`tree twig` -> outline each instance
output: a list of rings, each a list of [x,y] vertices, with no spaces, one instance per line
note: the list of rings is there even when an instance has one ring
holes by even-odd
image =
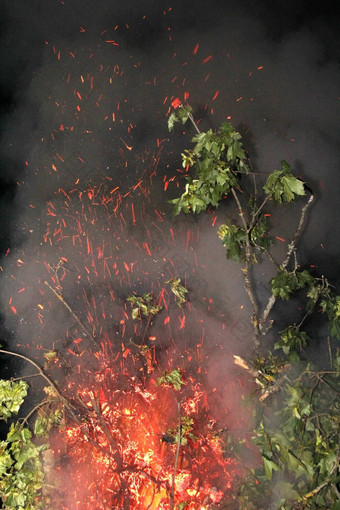
[[[269,199],[271,195],[267,195],[267,196],[257,210],[257,211],[254,212],[252,216],[252,220],[249,227],[249,232],[253,228],[258,217],[261,211]]]
[[[291,257],[296,248],[297,242],[301,234],[307,210],[312,203],[314,199],[314,195],[312,193],[309,199],[302,209],[300,219],[296,230],[293,238],[290,244],[289,244],[287,253],[285,258],[281,266],[283,270],[287,268]],[[265,323],[275,303],[277,298],[271,295],[261,317],[259,327],[260,331],[262,331]]]
[[[200,133],[200,131],[196,123],[192,114],[190,112],[188,119],[189,117],[189,119],[193,125],[195,129],[198,134]]]
[[[79,423],[79,421],[76,415],[73,410],[73,407],[68,401],[60,392],[56,385],[36,362],[24,355],[10,351],[0,349],[0,353],[1,353],[16,357],[23,359],[27,362],[34,366],[38,371],[40,376],[44,378],[48,384],[52,387],[56,394],[62,402],[67,409],[70,414],[75,421]]]
[[[29,418],[40,408],[43,406],[53,402],[52,400],[44,400],[35,406],[27,415],[23,420],[21,425],[23,426],[26,423],[28,423]]]
[[[254,349],[256,353],[259,349],[260,343],[259,314],[259,310],[257,301],[253,292],[249,277],[249,269],[251,261],[251,249],[249,235],[249,230],[244,214],[242,207],[236,192],[233,187],[231,189],[232,193],[237,205],[239,212],[240,217],[244,227],[245,235],[245,254],[246,256],[245,267],[243,270],[246,291],[252,306],[253,312],[252,321],[254,329],[255,336],[254,341]]]
[[[98,341],[86,327],[75,313],[70,306],[64,299],[61,294],[57,291],[46,281],[44,281],[45,284],[54,294],[62,303],[82,329],[84,333],[90,337],[94,342],[98,344]]]
[[[40,373],[36,373],[36,374],[27,375],[14,378],[10,378],[11,382],[13,382],[26,379],[34,377],[42,376],[41,375]]]
[[[177,443],[175,459],[173,475],[172,476],[172,480],[170,492],[170,510],[173,510],[175,501],[174,500],[175,485],[175,481],[178,465],[179,456],[181,443],[181,405],[179,401],[177,401],[178,413],[178,439]]]
[[[300,502],[302,501],[306,501],[311,498],[317,494],[325,487],[329,484],[332,476],[338,468],[338,463],[339,459],[337,459],[327,477],[326,480],[314,489],[297,500]]]

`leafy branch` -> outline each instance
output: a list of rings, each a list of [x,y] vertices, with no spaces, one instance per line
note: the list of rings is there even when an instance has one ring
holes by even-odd
[[[180,391],[182,387],[185,383],[183,379],[182,380],[182,375],[179,369],[175,369],[170,372],[166,371],[158,378],[157,377],[156,384],[157,386],[164,385],[172,387],[175,391]]]
[[[256,508],[265,510],[268,504],[269,482],[274,479],[278,508],[292,509],[337,508],[340,496],[337,486],[339,479],[339,392],[340,362],[339,351],[334,358],[329,342],[330,364],[332,370],[318,370],[300,360],[300,356],[309,341],[309,334],[301,329],[307,318],[316,311],[324,313],[328,318],[331,338],[340,338],[340,296],[333,292],[326,277],[317,278],[299,267],[297,256],[297,245],[303,230],[307,212],[314,200],[314,194],[303,181],[293,175],[290,166],[285,160],[281,161],[281,168],[266,175],[266,181],[259,186],[258,181],[264,174],[260,172],[253,172],[239,135],[231,125],[223,124],[219,130],[196,134],[192,140],[194,147],[182,153],[183,167],[188,171],[192,168],[193,176],[187,175],[184,194],[170,202],[174,205],[174,213],[199,213],[210,207],[215,207],[230,194],[233,198],[240,218],[239,224],[234,224],[228,219],[218,229],[218,235],[226,249],[226,257],[242,263],[245,288],[252,307],[255,358],[251,361],[235,356],[235,363],[247,370],[261,389],[260,403],[267,402],[267,411],[260,408],[256,414],[258,422],[253,441],[260,449],[263,462],[262,468],[250,472],[251,476],[240,484],[240,509]],[[272,244],[264,207],[272,202],[279,206],[305,196],[307,191],[311,194],[302,207],[297,226],[281,263],[277,264],[270,252]],[[282,351],[276,357],[269,351],[265,357],[259,357],[261,342],[274,323],[269,318],[275,304],[280,299],[287,302],[298,291],[306,300],[306,309],[298,323],[287,325],[279,334],[279,340],[274,343],[274,349]],[[265,306],[259,303],[251,276],[252,265],[258,263],[261,256],[266,256],[275,267],[276,273],[269,283],[271,294]],[[243,205],[250,186],[242,186],[239,178],[242,174],[253,186],[247,205]]]
[[[151,317],[152,315],[156,315],[162,308],[162,307],[153,303],[153,298],[151,293],[145,293],[141,296],[135,295],[128,296],[126,300],[132,304],[132,319],[136,319],[141,318],[141,316],[147,317]]]
[[[281,161],[281,168],[269,174],[263,188],[265,195],[258,206],[258,187],[256,181],[256,173],[252,172],[251,166],[241,140],[241,135],[228,123],[224,123],[216,132],[211,129],[206,132],[200,132],[191,139],[194,144],[193,149],[187,150],[182,154],[183,167],[187,169],[193,167],[194,177],[186,177],[187,182],[184,193],[180,197],[170,201],[174,206],[174,214],[204,211],[209,206],[217,207],[222,199],[230,192],[234,198],[241,221],[241,226],[233,225],[229,220],[218,228],[218,235],[226,249],[227,257],[244,263],[243,273],[246,291],[252,307],[252,322],[254,330],[254,349],[256,354],[259,350],[262,336],[266,335],[273,322],[266,326],[267,319],[278,297],[286,299],[298,286],[292,283],[297,277],[292,273],[287,272],[287,268],[301,233],[306,213],[314,198],[312,194],[302,209],[299,223],[276,278],[271,281],[272,294],[262,313],[256,296],[252,287],[250,273],[252,264],[258,261],[256,252],[266,255],[278,268],[269,252],[272,242],[268,234],[268,226],[263,210],[269,199],[279,204],[292,201],[306,193],[304,183],[292,174],[290,166],[285,160]],[[250,196],[248,212],[244,209],[238,196],[239,186],[239,177],[242,173],[253,180],[254,193]],[[191,110],[190,115],[182,116],[183,123],[188,120],[193,121]],[[172,114],[178,115],[178,110]],[[194,127],[199,131],[195,122]]]
[[[174,278],[166,281],[165,283],[171,285],[171,289],[172,293],[176,296],[176,302],[179,307],[181,307],[187,300],[185,295],[189,292],[188,291],[181,283],[181,282],[180,278]]]

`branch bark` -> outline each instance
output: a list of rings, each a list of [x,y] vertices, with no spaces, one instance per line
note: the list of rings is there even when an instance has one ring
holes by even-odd
[[[307,210],[308,210],[314,199],[314,195],[312,193],[309,199],[302,209],[299,222],[293,238],[290,244],[289,244],[287,253],[285,259],[281,265],[282,269],[286,269],[290,261],[292,255],[295,251],[297,242],[301,234]],[[269,299],[265,309],[260,320],[259,327],[260,331],[263,332],[264,326],[273,307],[277,299],[277,298],[272,295]],[[269,331],[265,328],[265,332]]]
[[[259,308],[254,294],[252,288],[249,277],[249,269],[251,262],[251,249],[249,235],[250,230],[249,230],[242,207],[237,194],[233,187],[231,189],[232,193],[237,205],[237,206],[245,232],[245,244],[246,242],[245,251],[246,258],[245,267],[243,270],[246,291],[252,306],[253,312],[252,321],[254,329],[254,350],[256,354],[259,350],[261,333],[259,327]]]
[[[24,355],[10,351],[0,349],[0,353],[1,353],[16,357],[23,359],[27,362],[34,366],[38,371],[40,376],[44,378],[48,384],[52,387],[56,394],[64,405],[74,420],[79,423],[78,417],[76,415],[73,409],[73,407],[68,401],[60,392],[60,391],[56,385],[47,375],[44,371],[36,362]]]
[[[78,324],[86,335],[90,337],[94,342],[98,344],[97,340],[88,330],[75,313],[70,306],[64,299],[61,294],[54,289],[47,281],[44,281],[45,284],[53,293],[62,303],[66,309],[67,309]]]

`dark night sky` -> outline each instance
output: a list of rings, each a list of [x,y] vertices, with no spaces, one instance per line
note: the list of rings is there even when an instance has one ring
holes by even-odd
[[[338,274],[339,243],[338,214],[339,166],[339,116],[340,94],[338,12],[326,1],[313,8],[310,2],[296,2],[168,1],[51,0],[47,1],[5,0],[1,3],[1,170],[1,251],[12,250],[3,260],[2,305],[7,308],[9,297],[15,290],[12,276],[19,253],[25,252],[26,270],[21,276],[26,282],[36,276],[36,268],[29,262],[41,240],[45,226],[45,205],[60,188],[71,190],[77,180],[78,189],[86,188],[89,181],[97,184],[108,176],[119,186],[134,185],[145,170],[139,162],[143,153],[157,154],[157,139],[164,141],[151,201],[170,215],[171,210],[165,201],[176,194],[175,186],[165,194],[162,187],[163,176],[175,175],[180,165],[179,153],[189,143],[178,133],[168,136],[165,117],[173,97],[183,98],[186,92],[203,129],[216,127],[227,118],[242,132],[254,166],[266,173],[278,167],[281,159],[289,160],[298,175],[310,183],[318,197],[309,219],[308,229],[300,246],[302,264],[311,263],[336,281]],[[226,287],[236,303],[241,302],[237,272],[226,272],[224,255],[208,220],[185,218],[173,223],[200,226],[201,236],[195,247],[203,269],[211,263],[211,249],[216,250],[215,271],[201,269],[202,281],[208,281],[207,295],[224,296]],[[3,333],[20,343],[32,328],[29,318],[32,302],[21,302],[23,327],[6,318]],[[291,217],[287,211],[278,220],[278,230],[286,231]],[[195,273],[188,268],[189,281],[194,292],[200,292],[195,286]],[[165,268],[158,267],[150,271],[154,277]],[[133,148],[129,152],[123,142]]]

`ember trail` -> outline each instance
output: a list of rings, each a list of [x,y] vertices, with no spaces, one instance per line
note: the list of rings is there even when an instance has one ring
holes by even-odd
[[[204,509],[231,499],[233,480],[237,473],[235,461],[228,457],[225,446],[229,410],[225,406],[217,387],[211,387],[207,378],[205,332],[186,288],[186,280],[191,277],[169,254],[177,250],[187,250],[188,258],[196,259],[187,246],[194,234],[184,230],[180,222],[176,227],[167,225],[163,212],[153,208],[150,198],[152,172],[124,194],[109,181],[85,189],[59,190],[46,206],[46,225],[42,244],[33,255],[35,282],[27,271],[27,255],[23,252],[16,262],[13,293],[9,304],[15,319],[28,298],[32,304],[33,314],[30,344],[18,346],[24,354],[37,352],[35,357],[54,381],[65,402],[61,402],[53,388],[47,388],[47,406],[41,407],[34,431],[39,435],[48,431],[54,458],[52,465],[45,468],[45,486],[43,493],[51,508],[82,509],[134,508],[139,509],[169,509],[173,508]],[[230,383],[231,392],[240,381]]]

